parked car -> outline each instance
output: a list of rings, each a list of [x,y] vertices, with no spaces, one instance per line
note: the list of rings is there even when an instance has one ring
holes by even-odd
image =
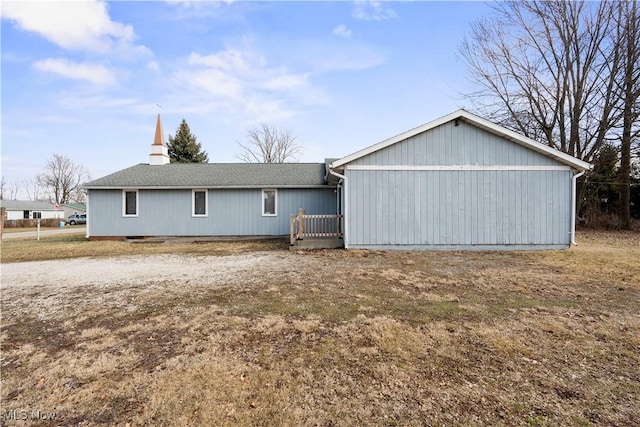
[[[86,214],[75,214],[71,215],[67,218],[66,223],[71,225],[80,224],[86,224]]]

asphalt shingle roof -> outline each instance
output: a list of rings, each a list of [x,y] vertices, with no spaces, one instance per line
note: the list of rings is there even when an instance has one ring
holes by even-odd
[[[180,164],[174,163],[162,165],[139,164],[92,181],[83,186],[88,189],[111,188],[150,188],[171,188],[182,187],[186,188],[241,187],[260,187],[273,186],[298,187],[326,185],[325,176],[325,163],[287,163],[275,164],[253,163],[202,163]]]
[[[0,206],[12,211],[19,210],[54,210],[54,205],[48,202],[32,201],[8,200],[0,200]]]

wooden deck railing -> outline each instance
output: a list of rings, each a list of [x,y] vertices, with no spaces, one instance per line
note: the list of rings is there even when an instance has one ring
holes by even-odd
[[[304,210],[300,209],[297,215],[293,214],[290,215],[290,244],[294,245],[296,240],[302,240],[306,237],[334,237],[339,238],[343,237],[342,228],[342,221],[343,215],[306,215]]]

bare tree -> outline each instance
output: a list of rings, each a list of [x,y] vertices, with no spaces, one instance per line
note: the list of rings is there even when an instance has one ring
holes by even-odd
[[[61,155],[53,154],[52,158],[47,161],[46,171],[37,176],[37,182],[46,188],[52,202],[59,204],[67,203],[71,201],[83,200],[83,195],[81,190],[81,186],[85,181],[89,179],[89,175],[84,166],[76,164],[70,159]]]
[[[251,163],[283,163],[289,161],[295,160],[296,155],[300,154],[302,148],[294,142],[296,138],[287,130],[280,130],[273,126],[263,123],[256,127],[250,128],[247,132],[248,141],[246,144],[238,143],[243,150],[237,157],[244,162]]]
[[[639,106],[640,92],[640,17],[637,0],[629,2],[622,2],[618,4],[618,12],[617,17],[618,29],[614,42],[620,51],[623,64],[620,71],[619,85],[622,103],[622,130],[620,140],[620,167],[618,171],[620,198],[620,210],[619,214],[621,227],[625,229],[631,229],[631,172],[632,140],[638,136],[638,120],[640,112]]]
[[[0,188],[0,200],[16,200],[20,191],[19,185],[14,181],[7,181],[4,175],[1,179]]]
[[[500,2],[493,5],[495,17],[475,23],[459,50],[467,63],[472,77],[479,89],[468,96],[485,114],[504,125],[583,160],[590,161],[609,137],[611,129],[620,119],[616,86],[616,79],[621,62],[620,51],[614,47],[611,35],[615,27],[614,12],[616,3],[608,2],[591,3],[582,1],[560,2],[533,1],[523,2]]]
[[[47,194],[47,189],[43,183],[37,178],[35,179],[24,179],[20,180],[19,185],[22,190],[26,193],[28,200],[35,201],[46,201],[51,198]]]

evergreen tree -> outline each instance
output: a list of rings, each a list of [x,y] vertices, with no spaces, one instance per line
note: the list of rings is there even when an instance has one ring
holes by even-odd
[[[171,163],[208,163],[208,154],[202,150],[201,144],[197,142],[196,136],[192,134],[188,125],[185,119],[183,119],[177,130],[175,136],[169,135],[169,140],[167,144],[168,152]]]

